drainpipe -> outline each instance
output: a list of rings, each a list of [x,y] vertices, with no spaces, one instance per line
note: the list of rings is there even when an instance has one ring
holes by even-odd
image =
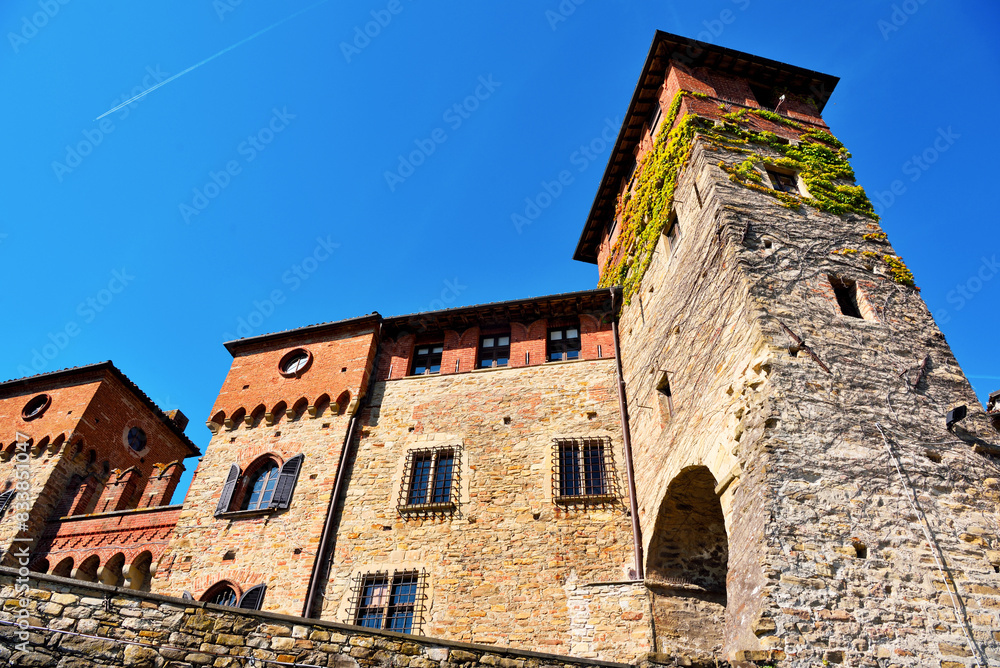
[[[641,531],[638,513],[628,411],[625,385],[622,366],[619,333],[618,327],[623,295],[621,286],[613,286],[611,290],[613,319],[612,326],[617,375],[619,405],[625,455],[626,470],[628,482],[630,510],[634,547],[635,579],[644,580],[644,564]]]
[[[339,503],[346,476],[346,464],[348,460],[350,448],[359,418],[361,397],[350,404],[354,408],[342,449],[333,490],[326,514],[326,518],[320,540],[317,554],[312,570],[302,616],[307,619],[316,618],[316,607],[317,591],[324,576],[325,564],[330,558],[330,545],[336,519],[336,509]],[[381,345],[381,331],[379,331],[379,341],[370,376],[364,392],[365,404],[368,404],[369,391],[377,376]]]

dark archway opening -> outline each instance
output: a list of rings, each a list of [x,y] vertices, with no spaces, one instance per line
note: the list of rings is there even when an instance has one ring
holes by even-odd
[[[726,581],[728,569],[728,540],[722,508],[715,490],[717,482],[705,466],[685,469],[671,482],[661,504],[647,558],[647,579],[653,598],[658,651],[714,654],[723,648],[726,605]]]

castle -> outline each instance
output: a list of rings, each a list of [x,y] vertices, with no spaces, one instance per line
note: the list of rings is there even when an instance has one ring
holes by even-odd
[[[201,454],[186,435],[184,414],[162,412],[110,362],[0,383],[2,563],[39,574],[33,591],[69,584],[41,574],[118,587],[118,595],[184,597],[213,612],[230,608],[315,619],[456,643],[515,648],[568,657],[632,663],[647,655],[703,661],[962,667],[1000,665],[999,395],[984,412],[847,163],[848,154],[820,116],[837,78],[658,31],[649,52],[573,259],[598,265],[598,289],[394,317],[375,314],[228,342],[233,362],[206,425],[212,433],[183,505],[168,505],[187,457]]]

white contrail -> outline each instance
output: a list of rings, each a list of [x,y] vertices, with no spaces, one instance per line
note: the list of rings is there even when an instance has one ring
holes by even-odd
[[[126,106],[187,73],[248,42],[278,26],[320,5],[325,3],[329,0],[320,0],[247,37],[232,45],[223,49],[209,57],[175,75],[174,75],[134,96],[102,114],[94,119],[96,121]]]

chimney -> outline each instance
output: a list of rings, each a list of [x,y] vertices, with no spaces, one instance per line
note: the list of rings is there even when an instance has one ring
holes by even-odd
[[[167,417],[183,432],[188,424],[189,420],[179,409],[174,409],[166,412]]]

